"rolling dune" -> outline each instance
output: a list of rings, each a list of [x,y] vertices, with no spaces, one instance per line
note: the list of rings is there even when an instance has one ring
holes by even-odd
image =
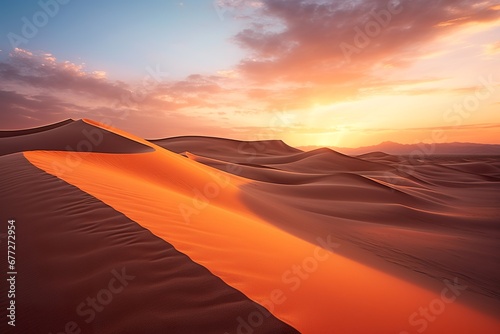
[[[37,328],[43,332],[60,330],[72,320],[86,333],[379,333],[497,333],[500,329],[499,250],[498,201],[494,196],[500,191],[498,158],[475,158],[474,162],[444,158],[416,164],[408,159],[377,153],[353,158],[325,148],[304,153],[279,141],[244,142],[206,137],[180,137],[150,142],[91,120],[62,123],[33,131],[3,133],[0,139],[1,179],[5,189],[0,200],[6,204],[2,219],[16,218],[19,236],[28,242],[19,245],[19,294],[18,323],[28,331]],[[124,267],[131,278],[119,293],[90,319],[90,308],[84,318],[78,311],[79,303],[109,287],[108,280]]]

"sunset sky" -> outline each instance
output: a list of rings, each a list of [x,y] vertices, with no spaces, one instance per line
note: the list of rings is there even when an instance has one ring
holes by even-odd
[[[405,143],[426,142],[455,142],[500,143],[500,1],[430,0],[353,0],[349,1],[319,0],[188,0],[184,1],[154,0],[139,1],[53,0],[3,0],[0,5],[0,129],[14,129],[38,126],[70,118],[88,118],[115,126],[147,138],[187,135],[206,135],[246,140],[281,139],[293,146],[309,145],[351,147],[371,145],[386,141]]]

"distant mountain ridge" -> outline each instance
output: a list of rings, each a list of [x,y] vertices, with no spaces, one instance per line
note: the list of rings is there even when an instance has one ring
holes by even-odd
[[[444,143],[432,143],[402,144],[390,141],[386,141],[376,145],[354,148],[330,147],[332,149],[347,155],[360,155],[375,152],[382,152],[393,155],[454,155],[500,155],[500,145],[496,144],[460,143],[462,142]],[[303,150],[309,150],[316,149],[316,146],[298,147]]]

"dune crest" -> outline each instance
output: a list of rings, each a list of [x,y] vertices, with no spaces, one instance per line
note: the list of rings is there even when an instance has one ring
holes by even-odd
[[[84,153],[89,152],[112,153],[132,153],[147,152],[152,150],[152,148],[139,142],[109,131],[104,127],[96,127],[83,120],[74,121],[68,120],[48,126],[25,130],[0,132],[0,156],[19,152],[39,150],[78,152]]]

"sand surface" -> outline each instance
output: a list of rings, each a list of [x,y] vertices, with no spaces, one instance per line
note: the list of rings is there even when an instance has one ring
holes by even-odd
[[[499,158],[439,158],[419,162],[378,153],[353,158],[324,148],[304,153],[279,141],[245,142],[203,137],[181,137],[150,142],[86,119],[23,133],[4,133],[0,140],[2,186],[3,220],[15,217],[21,227],[17,233],[28,242],[19,246],[19,297],[18,322],[27,328],[42,328],[42,332],[62,330],[67,322],[73,320],[87,333],[128,333],[151,332],[186,333],[438,333],[499,333],[498,202],[500,167]],[[106,288],[114,270],[125,268],[134,277],[89,324],[74,310],[78,303]],[[76,151],[87,140],[93,149]]]

